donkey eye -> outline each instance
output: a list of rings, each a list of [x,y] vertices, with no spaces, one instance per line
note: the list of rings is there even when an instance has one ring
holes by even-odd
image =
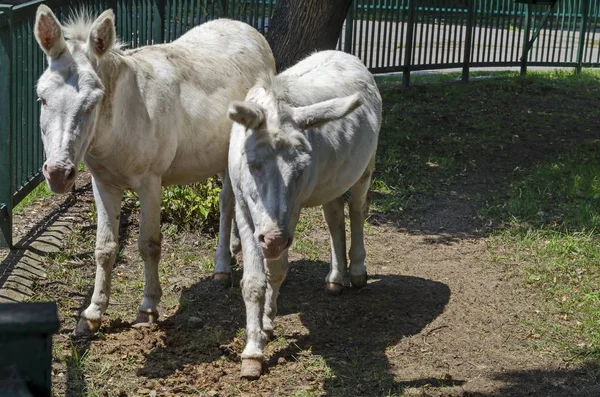
[[[253,163],[251,164],[249,164],[249,168],[252,173],[255,174],[260,174],[261,170],[262,170],[262,166],[261,164]]]
[[[86,110],[86,112],[90,112],[96,107],[96,103],[92,103],[94,104],[89,105]]]
[[[42,106],[44,106],[44,108],[47,104],[45,99],[40,97],[39,96],[38,101],[41,102]]]

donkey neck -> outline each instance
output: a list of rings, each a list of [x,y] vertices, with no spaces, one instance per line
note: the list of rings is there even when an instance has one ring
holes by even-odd
[[[94,137],[87,151],[95,157],[104,157],[112,145],[116,143],[113,138],[115,127],[118,122],[115,117],[115,97],[120,79],[130,69],[125,59],[123,51],[118,50],[111,50],[102,59],[98,61],[97,72],[100,79],[104,87],[104,96],[101,105],[98,109],[99,113],[94,133]]]

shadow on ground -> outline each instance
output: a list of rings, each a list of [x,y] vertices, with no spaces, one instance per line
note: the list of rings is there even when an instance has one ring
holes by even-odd
[[[408,382],[399,382],[394,379],[393,368],[385,356],[386,348],[392,347],[405,337],[419,333],[442,312],[450,297],[450,290],[445,284],[415,277],[388,275],[371,275],[369,285],[362,290],[348,289],[340,296],[328,296],[323,289],[323,281],[330,265],[322,262],[297,261],[291,263],[288,278],[281,291],[276,336],[285,340],[285,345],[275,349],[266,364],[267,375],[257,382],[257,386],[272,379],[277,379],[288,370],[286,366],[298,362],[302,365],[325,365],[331,374],[323,380],[323,387],[329,396],[377,395],[419,384],[461,385],[461,380],[425,379]],[[225,354],[230,359],[231,369],[236,377],[239,370],[239,350],[244,342],[235,335],[244,325],[244,304],[238,287],[228,289],[225,293],[216,291],[211,280],[205,279],[182,292],[180,310],[160,325],[166,333],[165,346],[153,350],[148,354],[146,364],[139,374],[152,378],[165,378],[188,365],[213,362]],[[190,315],[202,318],[203,329],[190,330],[186,323]],[[308,372],[304,371],[293,381],[299,386],[312,381],[303,377]],[[298,314],[304,329],[296,329],[291,318]],[[230,344],[233,339],[237,339],[237,347]],[[312,362],[316,357],[321,361]]]
[[[459,238],[485,237],[512,219],[511,215],[522,215],[522,208],[511,208],[505,205],[510,200],[517,205],[535,202],[546,215],[527,219],[533,227],[547,225],[554,214],[560,222],[560,206],[566,200],[589,200],[576,189],[569,195],[548,196],[543,184],[527,180],[527,176],[536,173],[537,178],[548,182],[580,176],[576,171],[597,163],[599,121],[596,100],[600,87],[597,77],[583,74],[579,76],[563,76],[556,78],[527,77],[474,82],[470,84],[435,84],[399,90],[397,80],[383,77],[378,80],[384,102],[384,116],[378,150],[372,197],[373,211],[370,222],[375,224],[390,223],[407,233],[440,235],[443,241],[447,236]],[[518,189],[524,181],[536,189],[539,196],[517,197],[523,189]],[[566,163],[573,170],[573,175],[557,173],[553,167]]]
[[[336,396],[363,395],[379,395],[392,392],[399,392],[412,385],[432,384],[440,387],[464,384],[462,380],[422,379],[406,382],[396,381],[393,373],[395,369],[386,356],[386,349],[394,347],[402,338],[418,334],[442,313],[452,293],[446,284],[417,277],[394,275],[371,275],[368,286],[360,290],[349,288],[340,296],[331,297],[324,293],[322,285],[330,264],[322,262],[297,261],[293,263],[287,283],[280,299],[280,315],[299,313],[302,324],[308,329],[308,335],[300,335],[294,345],[279,352],[268,363],[273,366],[280,357],[290,358],[298,353],[298,349],[311,351],[313,356],[320,356],[331,370],[332,376],[324,380],[324,388],[327,395]]]

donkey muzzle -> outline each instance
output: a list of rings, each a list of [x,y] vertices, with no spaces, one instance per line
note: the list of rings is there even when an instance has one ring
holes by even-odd
[[[61,164],[53,163],[46,161],[43,166],[43,174],[47,181],[51,191],[59,194],[68,192],[73,185],[77,174],[75,166],[72,164]]]

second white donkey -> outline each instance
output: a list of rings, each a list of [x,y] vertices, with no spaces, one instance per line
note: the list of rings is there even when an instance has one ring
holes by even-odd
[[[234,121],[229,152],[229,170],[236,202],[235,210],[243,251],[243,268],[242,289],[247,319],[247,340],[242,356],[242,377],[256,379],[262,374],[263,346],[272,332],[279,289],[286,276],[288,267],[287,252],[291,244],[301,208],[321,205],[331,234],[331,269],[326,278],[326,289],[332,293],[341,293],[347,268],[343,194],[350,189],[351,246],[349,275],[351,283],[359,288],[367,284],[363,229],[368,210],[367,196],[373,171],[382,111],[381,97],[372,75],[357,57],[338,51],[323,51],[310,56],[279,75],[258,84],[250,90],[244,102],[232,102],[228,116]]]

